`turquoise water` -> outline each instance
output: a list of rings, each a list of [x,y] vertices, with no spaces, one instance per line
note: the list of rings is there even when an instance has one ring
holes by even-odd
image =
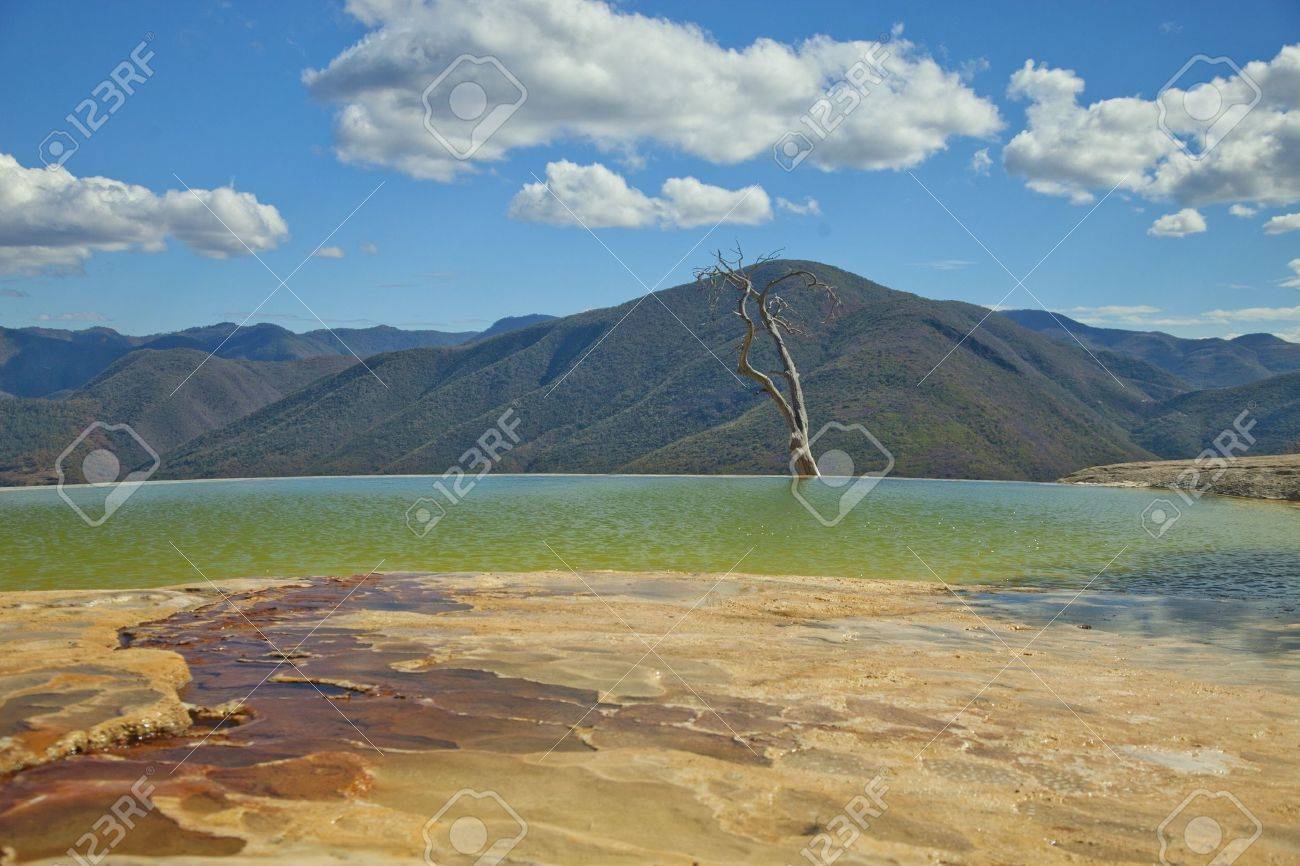
[[[789,478],[489,476],[481,481],[422,538],[407,527],[407,512],[420,497],[437,499],[430,477],[312,478],[146,484],[100,527],[88,527],[52,488],[0,490],[0,590],[146,586],[201,580],[173,544],[210,578],[348,573],[381,570],[532,570],[573,568],[831,575],[933,581],[927,565],[948,582],[1082,587],[1114,560],[1092,587],[1157,593],[1295,601],[1300,595],[1300,509],[1292,505],[1207,497],[1187,507],[1160,539],[1145,533],[1139,515],[1164,493],[1057,485],[885,479],[835,527],[823,527],[791,494]],[[806,490],[814,504],[832,516],[842,491],[815,484]],[[104,496],[100,489],[80,488],[71,494],[87,507]]]

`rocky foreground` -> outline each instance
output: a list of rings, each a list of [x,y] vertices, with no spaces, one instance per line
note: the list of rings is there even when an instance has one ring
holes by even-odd
[[[853,864],[1153,863],[1202,863],[1209,819],[1224,844],[1248,845],[1242,864],[1300,861],[1300,702],[1290,661],[1267,675],[1207,646],[1083,627],[1070,610],[1043,629],[969,608],[968,599],[937,584],[705,575],[562,573],[558,574],[403,574],[210,584],[168,590],[6,594],[0,604],[0,862],[206,863]]]
[[[1113,486],[1196,490],[1207,493],[1266,499],[1300,501],[1300,454],[1237,457],[1227,462],[1227,466],[1190,460],[1148,461],[1113,464],[1082,469],[1060,480],[1065,483]]]

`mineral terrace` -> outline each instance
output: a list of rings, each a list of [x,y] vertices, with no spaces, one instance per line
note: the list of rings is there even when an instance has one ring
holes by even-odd
[[[968,864],[1157,863],[1190,863],[1201,863],[1207,817],[1227,844],[1247,844],[1238,864],[1300,863],[1300,705],[1292,659],[1244,659],[1206,645],[1082,626],[1068,611],[1044,629],[969,606],[970,593],[938,585],[837,579],[663,574],[391,574],[284,581],[235,581],[163,590],[6,594],[0,605],[0,861],[66,863],[112,852],[103,863],[447,863],[614,864]]]

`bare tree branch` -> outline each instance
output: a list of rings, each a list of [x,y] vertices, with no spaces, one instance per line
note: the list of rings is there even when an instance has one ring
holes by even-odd
[[[720,249],[714,253],[715,264],[695,270],[696,280],[711,293],[710,310],[716,310],[716,301],[732,292],[736,295],[735,314],[745,322],[745,331],[738,349],[738,372],[759,383],[761,392],[766,393],[773,402],[790,432],[789,450],[792,466],[799,475],[820,475],[809,449],[810,424],[800,374],[785,341],[786,334],[806,336],[811,332],[793,318],[793,307],[785,297],[771,293],[780,285],[795,282],[791,288],[826,298],[829,307],[823,323],[833,315],[840,302],[833,288],[806,269],[794,269],[766,282],[757,289],[751,276],[753,268],[777,258],[780,251],[759,257],[753,265],[746,267],[742,250],[737,246],[730,259]],[[755,368],[749,360],[760,321],[782,365],[780,370],[766,373]],[[757,309],[758,323],[751,313],[749,305],[752,299]],[[778,378],[786,383],[786,394],[775,384]]]

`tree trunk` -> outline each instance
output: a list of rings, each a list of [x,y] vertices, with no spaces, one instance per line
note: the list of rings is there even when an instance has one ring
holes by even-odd
[[[820,472],[817,464],[811,453],[806,436],[800,432],[793,432],[790,437],[789,446],[792,467],[798,476],[820,477]]]
[[[744,272],[739,250],[734,268],[719,251],[716,255],[718,265],[696,270],[697,280],[714,280],[719,287],[728,287],[737,292],[736,315],[745,322],[745,331],[739,347],[738,373],[760,383],[759,393],[765,393],[773,402],[790,432],[788,450],[792,473],[798,478],[820,477],[821,473],[811,452],[809,440],[809,419],[799,372],[782,334],[783,328],[793,333],[801,333],[784,314],[790,307],[781,297],[769,295],[773,289],[788,280],[802,278],[804,289],[822,289],[838,305],[834,291],[809,271],[794,270],[767,282],[761,291],[756,290],[749,275]],[[748,301],[755,300],[764,330],[770,338],[782,368],[770,374],[758,370],[750,363],[750,353],[756,334],[756,321],[749,313]],[[774,383],[773,376],[784,377],[788,386],[788,399]]]

